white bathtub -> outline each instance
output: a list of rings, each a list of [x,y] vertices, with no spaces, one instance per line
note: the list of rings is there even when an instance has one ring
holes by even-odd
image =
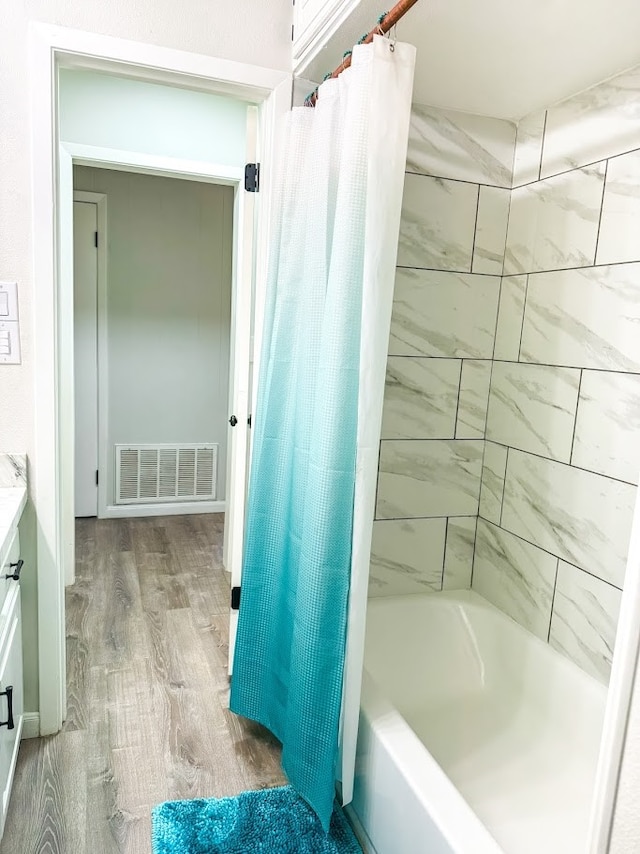
[[[353,812],[370,850],[382,854],[585,854],[588,824],[606,696],[603,686],[471,591],[447,594],[415,595],[373,600],[369,604],[365,668]]]

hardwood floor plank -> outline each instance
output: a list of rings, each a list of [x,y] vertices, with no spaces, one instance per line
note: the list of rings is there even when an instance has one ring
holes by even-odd
[[[229,712],[228,643],[229,576],[221,566],[224,517],[220,514],[143,519],[76,520],[77,560],[76,583],[67,589],[68,718],[63,732],[53,738],[24,741],[21,746],[1,854],[150,854],[150,813],[154,804],[170,799],[232,795],[245,789],[283,784],[278,743],[266,730]]]
[[[26,742],[21,747],[22,756],[16,771],[16,779],[2,845],[3,854],[67,854],[86,851],[86,733],[81,731],[61,733],[53,737]]]

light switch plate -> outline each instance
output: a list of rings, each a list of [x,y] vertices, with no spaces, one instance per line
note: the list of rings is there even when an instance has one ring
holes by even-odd
[[[17,282],[0,282],[0,294],[2,297],[3,312],[0,316],[0,319],[4,321],[13,321],[17,323],[19,319],[18,314]]]
[[[21,360],[19,326],[18,321],[4,321],[0,320],[0,332],[8,331],[8,353],[5,352],[7,348],[7,337],[2,335],[2,347],[0,347],[0,366],[7,364],[20,364]]]

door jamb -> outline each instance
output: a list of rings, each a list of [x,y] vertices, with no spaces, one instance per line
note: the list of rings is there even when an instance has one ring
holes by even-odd
[[[62,248],[59,243],[59,215],[60,189],[58,182],[61,155],[58,139],[57,69],[63,67],[104,70],[133,77],[218,92],[259,104],[263,129],[261,144],[263,211],[271,189],[271,165],[276,119],[291,106],[291,73],[178,50],[34,22],[29,28],[30,100],[32,168],[35,377],[35,433],[32,493],[37,519],[38,650],[40,725],[41,736],[59,731],[66,716],[64,594],[65,564],[68,560],[61,511],[66,498],[63,480],[64,441],[68,447],[69,396],[61,390],[61,366],[64,362],[61,332],[65,325],[59,290]],[[263,225],[259,230],[262,241],[269,230]],[[267,247],[261,247],[259,258],[264,259]],[[264,270],[258,269],[258,281],[263,281]]]

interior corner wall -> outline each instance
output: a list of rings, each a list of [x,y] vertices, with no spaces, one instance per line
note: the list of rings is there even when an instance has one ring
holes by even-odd
[[[473,574],[473,588],[602,682],[608,681],[614,645],[640,467],[640,175],[640,68],[636,68],[548,109],[524,118],[519,124],[503,278],[487,419],[486,445]]]
[[[484,447],[485,426],[507,223],[516,129],[510,122],[414,105],[412,112],[389,348],[370,579],[371,597],[470,587]]]
[[[231,296],[232,237],[234,192],[232,187],[88,167],[74,168],[74,189],[107,193],[107,340],[108,344],[107,481],[108,504],[114,504],[115,444],[212,442],[218,444],[217,499],[225,498]]]

